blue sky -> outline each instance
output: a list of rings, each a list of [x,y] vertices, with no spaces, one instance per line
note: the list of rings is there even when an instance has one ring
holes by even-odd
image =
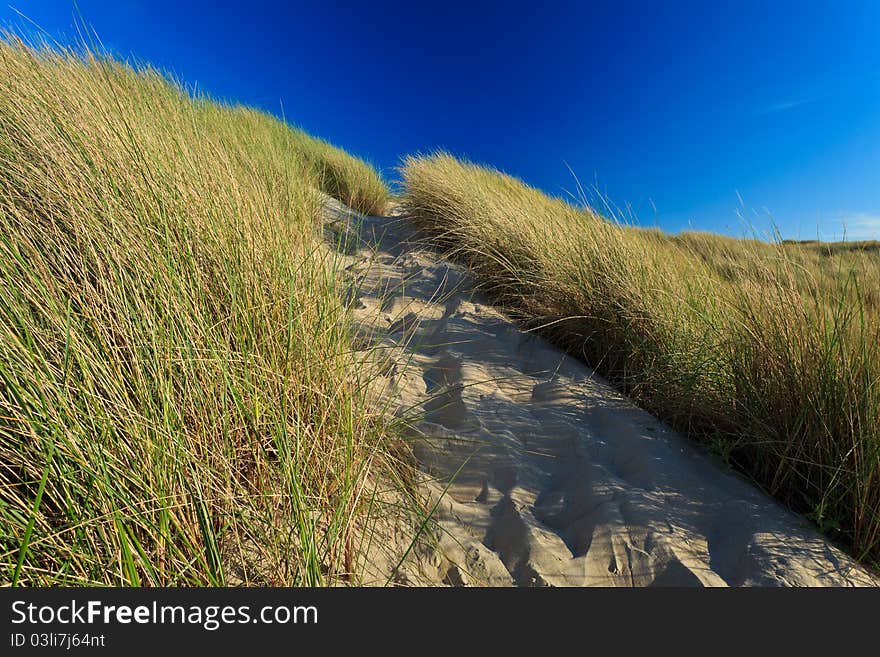
[[[596,187],[617,206],[630,209],[639,222],[675,232],[689,227],[738,235],[769,230],[770,216],[785,237],[840,239],[845,224],[850,239],[880,236],[880,2],[653,2],[505,3],[445,1],[432,8],[419,3],[276,2],[122,1],[79,0],[80,11],[113,53],[154,63],[213,95],[284,114],[288,120],[374,162],[391,176],[402,155],[440,148],[503,169],[555,195],[576,189],[569,166],[583,184]],[[71,1],[7,0],[61,41],[76,37]],[[0,20],[22,24],[16,14],[4,5]]]

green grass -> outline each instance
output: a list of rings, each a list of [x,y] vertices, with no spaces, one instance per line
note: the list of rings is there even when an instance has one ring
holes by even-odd
[[[855,246],[770,243],[691,232],[675,236],[628,226],[548,196],[508,176],[440,154],[406,159],[403,169],[406,208],[418,226],[456,258],[473,268],[481,285],[514,316],[601,371],[637,401],[688,434],[707,443],[784,502],[809,515],[823,531],[849,544],[860,559],[880,560],[880,258],[871,243]]]
[[[356,379],[333,258],[320,240],[321,190],[367,211],[379,211],[388,192],[376,173],[363,162],[261,113],[190,96],[158,73],[87,54],[32,48],[8,36],[0,50],[0,583],[19,585],[126,585],[325,584],[346,579],[357,562],[355,533],[366,526],[365,510],[386,465],[388,430],[383,417],[369,409]]]

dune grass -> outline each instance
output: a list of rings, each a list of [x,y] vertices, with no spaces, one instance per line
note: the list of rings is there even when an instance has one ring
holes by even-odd
[[[362,527],[387,446],[386,421],[366,406],[356,379],[333,260],[320,240],[321,189],[367,211],[378,209],[388,192],[369,166],[264,114],[192,97],[159,74],[86,53],[32,48],[9,36],[0,49],[0,583],[18,585],[128,585],[323,584],[346,580],[358,563],[353,533]]]
[[[547,196],[513,178],[442,154],[408,158],[402,168],[406,207],[416,225],[474,271],[480,284],[515,317],[598,369],[639,403],[710,447],[786,503],[810,516],[828,534],[849,544],[858,558],[875,563],[880,559],[880,260],[869,243],[863,248],[738,240],[699,232],[672,236],[632,227]]]
[[[294,149],[307,166],[312,177],[324,192],[363,214],[382,215],[390,196],[388,188],[373,166],[324,141],[311,136],[299,130],[291,129],[288,147]]]

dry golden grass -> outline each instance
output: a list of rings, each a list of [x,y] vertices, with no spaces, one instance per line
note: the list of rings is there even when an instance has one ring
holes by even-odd
[[[880,264],[876,250],[823,245],[775,244],[694,233],[671,237],[657,231],[628,227],[547,196],[511,177],[442,155],[407,159],[402,169],[406,187],[405,203],[415,223],[454,256],[472,267],[482,285],[516,317],[601,371],[639,402],[680,429],[701,440],[785,502],[809,515],[824,531],[850,544],[857,556],[871,561],[880,558]]]
[[[369,211],[379,208],[388,191],[367,165],[257,112],[190,97],[159,74],[90,55],[32,49],[10,37],[0,44],[0,580],[3,584],[224,585],[233,580],[265,584],[320,584],[334,581],[353,565],[352,526],[363,521],[364,497],[385,448],[384,420],[364,407],[363,393],[352,383],[350,349],[332,260],[319,238],[321,200],[317,187]]]

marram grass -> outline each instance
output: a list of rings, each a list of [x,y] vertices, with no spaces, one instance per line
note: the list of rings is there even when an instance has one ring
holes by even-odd
[[[319,239],[320,188],[368,212],[380,209],[388,191],[366,164],[260,113],[193,98],[160,75],[89,54],[30,48],[10,36],[0,44],[0,585],[127,585],[324,584],[349,576],[357,561],[352,538],[385,446],[383,419],[365,407],[362,393],[352,382],[352,364],[334,267]]]
[[[847,542],[860,559],[880,561],[880,255],[871,243],[848,246],[759,242],[698,233],[671,236],[627,226],[547,196],[513,178],[442,154],[407,158],[403,167],[406,208],[418,226],[456,257],[473,268],[481,285],[525,323],[601,371],[640,403],[688,434],[705,442],[780,499],[806,514],[833,537]]]

